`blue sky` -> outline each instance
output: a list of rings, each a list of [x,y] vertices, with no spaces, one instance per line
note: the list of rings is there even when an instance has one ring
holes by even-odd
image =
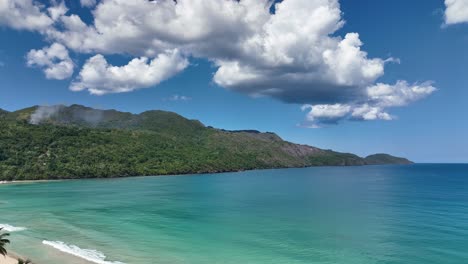
[[[226,129],[255,129],[275,132],[286,140],[363,155],[379,152],[385,152],[408,157],[419,162],[468,162],[468,122],[466,117],[468,92],[468,24],[463,16],[455,17],[445,12],[449,10],[442,0],[415,1],[393,0],[340,0],[338,8],[334,5],[336,1],[316,0],[316,6],[297,15],[297,19],[314,30],[315,21],[307,21],[308,13],[326,3],[330,9],[329,16],[337,15],[336,10],[341,11],[341,16],[329,23],[341,24],[335,29],[317,33],[320,39],[338,38],[337,43],[347,38],[346,33],[359,33],[360,50],[367,53],[365,58],[355,57],[356,69],[343,68],[341,64],[347,54],[335,49],[337,61],[308,61],[295,65],[284,64],[280,46],[287,32],[274,42],[272,51],[252,61],[246,58],[254,54],[238,54],[236,49],[219,48],[223,43],[204,49],[208,43],[216,42],[219,32],[232,32],[227,37],[237,41],[258,28],[245,25],[231,27],[229,18],[211,23],[222,27],[206,34],[198,35],[198,31],[188,32],[191,28],[175,33],[186,38],[168,41],[164,39],[173,50],[183,54],[149,49],[145,42],[140,49],[140,43],[122,33],[121,39],[110,38],[110,47],[77,45],[66,39],[45,32],[53,27],[58,32],[72,31],[59,21],[43,24],[15,24],[18,19],[0,19],[0,109],[15,110],[33,105],[74,103],[103,108],[112,108],[136,113],[151,109],[162,109],[176,112],[187,117],[201,120],[204,124]],[[92,71],[104,62],[99,57],[93,65],[89,60],[100,53],[108,66],[124,67],[130,60],[148,57],[148,61],[139,64],[138,73],[148,70],[155,78],[150,77],[148,83],[129,79],[123,83],[116,77],[96,80],[86,76],[83,70],[87,64]],[[384,84],[393,91],[402,90],[399,96],[418,86],[424,94],[414,94],[395,103],[372,97],[363,97],[360,92],[383,88],[376,84]],[[343,76],[346,85],[333,79],[300,75],[298,80],[275,78],[292,66],[309,72],[319,68],[328,73],[330,65],[338,66],[332,73],[338,79]],[[97,14],[90,12],[106,1],[80,6],[78,1],[66,1],[64,5],[68,11],[61,16],[77,15],[91,28]],[[59,43],[67,53],[45,63],[40,53],[29,53],[33,49],[37,51],[50,47],[54,43]],[[312,49],[314,42],[302,36],[308,31],[299,30],[291,33],[296,42],[293,50]],[[384,71],[370,75],[355,72],[374,58],[381,59],[373,64],[383,65]],[[24,5],[21,14],[39,19],[40,14],[53,16],[44,9],[55,5],[43,0],[43,5],[35,14]],[[73,65],[73,74],[66,68],[60,68],[47,77],[44,70],[61,61]],[[365,104],[376,110],[378,115],[357,116],[353,114]],[[232,70],[232,62],[245,66],[233,75],[221,74],[220,69]],[[157,61],[152,68],[151,61],[161,54],[171,57],[169,66]],[[259,73],[254,79],[235,79],[250,70]],[[294,11],[294,1],[300,4],[301,0],[285,0],[293,4],[277,12]],[[307,53],[295,54],[286,53],[298,61]],[[201,16],[211,18],[212,14],[200,8]],[[70,90],[71,83],[78,83],[79,92]],[[396,85],[398,80],[405,80],[407,85]],[[244,8],[256,10],[246,2]],[[323,84],[326,93],[316,88]],[[115,90],[119,85],[127,90]],[[270,92],[269,87],[275,88],[275,93]]]

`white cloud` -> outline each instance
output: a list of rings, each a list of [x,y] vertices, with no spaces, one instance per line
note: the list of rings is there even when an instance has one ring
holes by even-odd
[[[306,120],[301,126],[311,128],[319,128],[324,125],[337,124],[344,120],[356,120],[360,121],[381,120],[393,120],[392,116],[384,111],[384,109],[378,106],[372,106],[366,103],[362,104],[357,104],[353,105],[345,104],[319,105],[305,105],[300,108],[304,111],[309,110],[306,116]]]
[[[33,31],[35,30],[42,31],[51,27],[51,26],[59,17],[67,12],[67,10],[64,3],[53,5],[48,8],[45,8],[32,0],[0,0],[0,25],[4,25],[21,30],[29,30]]]
[[[34,49],[28,52],[27,57],[27,65],[31,67],[38,67],[43,69],[47,79],[56,79],[61,80],[66,79],[72,76],[74,68],[74,64],[69,56],[68,50],[62,45],[58,43],[53,43],[50,47],[46,47],[40,50],[36,50]]]
[[[309,110],[306,116],[306,122],[305,126],[316,128],[324,124],[335,124],[343,120],[360,120],[364,121],[377,120],[393,120],[394,116],[390,115],[386,110],[388,108],[404,106],[424,98],[436,91],[436,88],[429,83],[417,84],[410,85],[404,81],[399,81],[392,85],[379,83],[367,88],[367,97],[365,101],[346,104],[331,104],[309,105],[304,105],[300,108],[304,111]]]
[[[365,121],[374,120],[392,120],[393,118],[391,115],[386,112],[384,112],[384,109],[378,106],[371,106],[368,104],[365,104],[357,106],[353,109],[351,116],[352,119],[357,120],[367,120]]]
[[[50,1],[54,4],[47,8],[47,10],[48,14],[53,21],[55,22],[58,20],[68,12],[68,8],[66,6],[64,1],[57,2],[57,0],[52,0]]]
[[[445,23],[448,25],[468,22],[468,1],[464,0],[445,0],[445,4],[446,8],[445,13]]]
[[[230,0],[181,0],[177,1],[117,0],[104,0],[99,3],[93,11],[94,20],[92,25],[87,25],[76,15],[64,16],[61,20],[64,30],[55,28],[47,32],[47,36],[62,42],[69,47],[77,51],[107,54],[116,53],[125,53],[137,56],[154,56],[165,50],[177,48],[184,50],[188,50],[201,56],[208,57],[212,55],[224,56],[229,52],[234,52],[238,45],[242,40],[262,26],[269,16],[269,0],[244,0],[239,2]]]
[[[300,108],[304,111],[310,109],[306,116],[307,121],[311,123],[335,123],[343,118],[348,115],[351,110],[351,106],[343,104],[335,104],[331,105],[305,105]]]
[[[192,98],[188,96],[181,95],[175,94],[170,97],[165,99],[165,100],[172,101],[190,101]]]
[[[391,85],[380,83],[367,88],[368,97],[378,105],[382,107],[389,107],[404,106],[421,99],[431,94],[437,90],[431,83],[416,84],[410,85],[405,81],[398,81],[395,85]]]
[[[78,78],[71,85],[71,90],[76,91],[88,90],[91,94],[100,95],[111,93],[116,93],[129,92],[137,89],[150,87],[156,85],[178,73],[188,66],[188,61],[176,50],[163,53],[151,60],[145,57],[137,58],[130,61],[127,65],[121,66],[115,66],[109,65],[105,58],[101,55],[95,55],[86,62],[81,71]]]
[[[254,95],[269,95],[284,101],[295,103],[328,103],[349,101],[363,94],[363,87],[371,84],[378,78],[384,74],[384,60],[377,58],[370,59],[365,51],[361,50],[362,43],[357,33],[349,33],[343,38],[331,36],[344,24],[341,18],[341,11],[337,0],[316,0],[310,1],[290,0],[276,5],[276,13],[270,17],[260,29],[242,44],[242,52],[237,58],[217,60],[219,68],[214,77],[214,81],[224,87]]]
[[[80,0],[81,5],[84,7],[92,7],[96,5],[97,1],[95,0]]]
[[[93,21],[85,23],[77,14],[68,14],[65,6],[56,5],[47,9],[34,4],[31,0],[17,0],[22,6],[0,5],[0,10],[20,10],[5,23],[14,27],[15,18],[23,16],[42,17],[44,21],[40,26],[30,26],[41,32],[46,40],[59,43],[76,52],[94,56],[84,64],[78,77],[69,87],[75,91],[87,90],[93,94],[101,94],[131,91],[156,85],[178,73],[188,66],[188,57],[207,59],[217,67],[212,80],[221,87],[253,96],[269,96],[284,102],[309,105],[308,122],[325,123],[334,123],[344,119],[365,120],[392,119],[386,108],[406,105],[430,94],[436,90],[429,84],[411,85],[401,80],[394,85],[375,83],[384,75],[386,63],[400,61],[393,58],[373,58],[363,48],[363,44],[358,33],[341,33],[344,22],[339,0],[287,0],[274,4],[275,13],[270,12],[272,0],[156,0],[101,0],[80,0],[83,6],[92,7]],[[126,66],[111,66],[103,56],[110,54],[129,55],[135,57]],[[458,0],[447,0],[446,4],[454,3]],[[0,0],[10,4],[14,0]]]

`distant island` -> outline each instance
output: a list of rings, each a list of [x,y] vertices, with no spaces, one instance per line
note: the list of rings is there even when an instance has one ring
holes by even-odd
[[[156,110],[135,114],[113,110],[100,110],[79,105],[36,106],[12,112],[0,110],[0,180],[33,180],[56,179],[98,178],[134,176],[187,174],[227,172],[257,169],[284,168],[319,166],[342,166],[396,164],[411,164],[411,161],[386,154],[376,154],[364,158],[348,153],[342,153],[284,141],[276,134],[269,132],[263,133],[253,130],[230,131],[206,126],[196,120],[189,120],[175,113]]]

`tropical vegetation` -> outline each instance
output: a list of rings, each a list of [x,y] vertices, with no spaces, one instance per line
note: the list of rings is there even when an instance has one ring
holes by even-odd
[[[9,235],[8,233],[4,233],[2,232],[3,228],[0,228],[0,255],[6,256],[5,255],[7,254],[6,245],[10,243],[10,242],[6,237],[10,236]]]
[[[204,126],[201,122],[187,119],[174,113],[162,111],[148,111],[137,115],[113,110],[99,110],[76,105],[71,106],[33,107],[13,112],[0,111],[0,180],[26,180],[113,177],[144,175],[159,175],[222,172],[257,169],[317,166],[343,166],[368,164],[366,160],[353,154],[336,152],[284,141],[274,133],[261,133],[253,130],[229,131]]]

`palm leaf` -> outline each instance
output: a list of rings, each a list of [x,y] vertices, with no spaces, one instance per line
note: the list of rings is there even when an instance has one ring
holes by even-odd
[[[1,255],[5,256],[7,254],[7,250],[5,248],[6,244],[9,244],[10,242],[9,240],[4,237],[6,237],[10,235],[7,233],[0,233],[0,256]],[[2,228],[0,228],[0,232],[4,229]]]

